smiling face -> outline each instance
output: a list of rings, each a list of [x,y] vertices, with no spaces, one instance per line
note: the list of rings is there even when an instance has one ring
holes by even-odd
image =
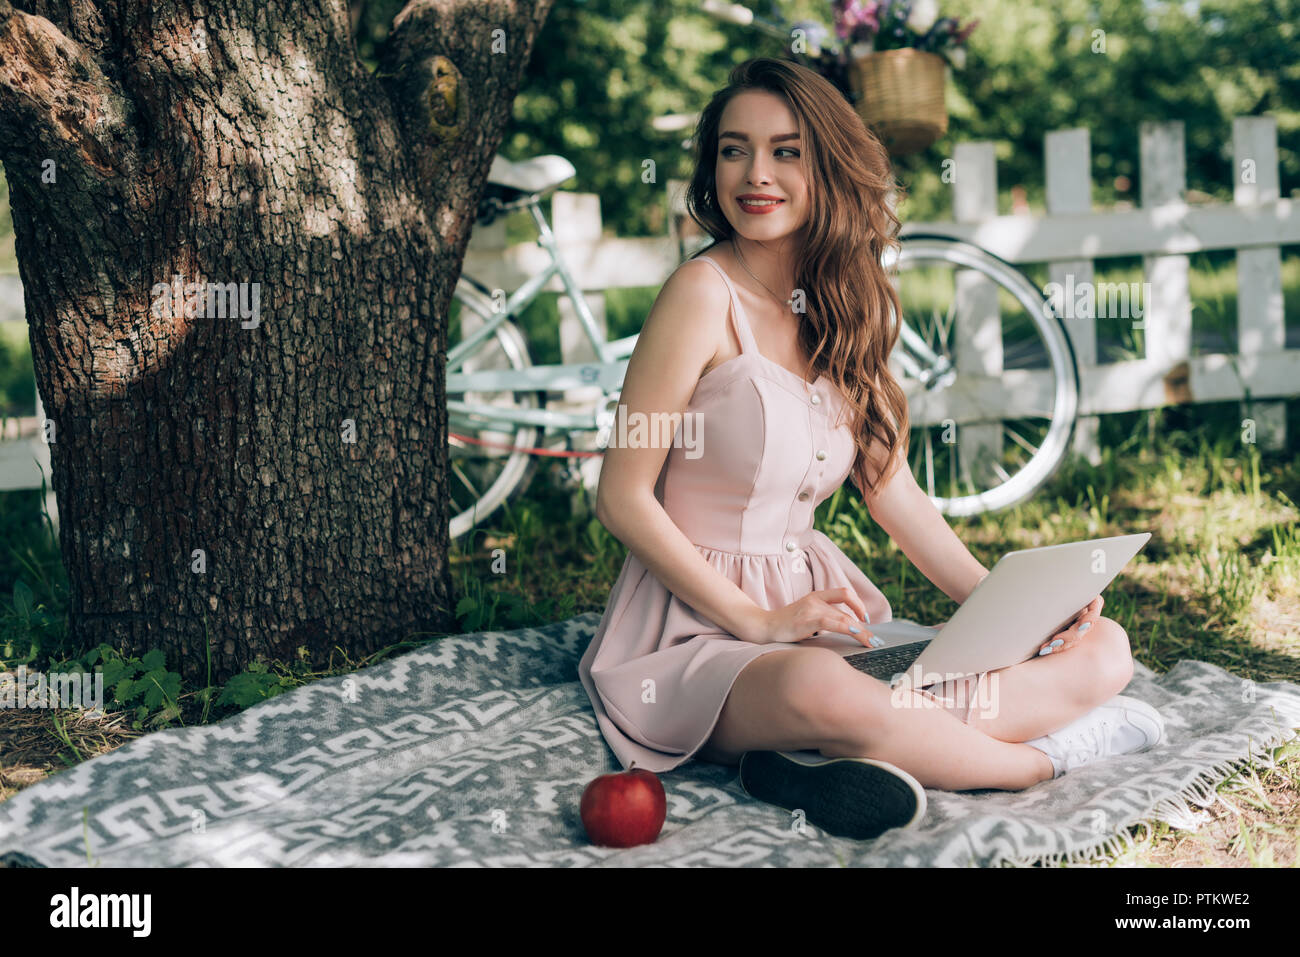
[[[800,231],[808,218],[809,206],[808,192],[801,159],[804,147],[799,137],[796,118],[784,98],[766,91],[747,90],[733,97],[727,104],[720,118],[715,174],[718,203],[727,219],[738,234],[750,240],[765,242],[782,238]]]

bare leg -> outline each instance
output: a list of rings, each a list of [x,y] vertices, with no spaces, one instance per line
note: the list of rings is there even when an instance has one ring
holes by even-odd
[[[1114,621],[1102,617],[1087,640],[1061,656],[1047,655],[986,675],[986,692],[976,700],[940,704],[916,691],[890,695],[891,708],[875,721],[859,726],[863,730],[820,750],[827,756],[863,756],[884,760],[906,770],[925,786],[954,790],[986,788],[1018,789],[1052,777],[1051,763],[1043,751],[1018,743],[1057,730],[1121,691],[1132,676],[1132,661],[1126,634]],[[878,700],[883,683],[874,682],[870,695]]]
[[[972,728],[919,693],[909,692],[917,707],[897,708],[891,702],[892,693],[887,684],[851,668],[836,652],[813,648],[792,648],[755,658],[740,672],[725,702],[713,732],[696,754],[702,759],[734,766],[746,750],[818,750],[827,757],[871,757],[889,762],[913,774],[923,786],[949,789],[994,788],[1017,790],[1051,778],[1053,771],[1047,755],[1028,745],[1001,741]]]
[[[834,652],[812,648],[793,648],[755,659],[738,676],[712,734],[698,754],[703,759],[734,765],[747,750],[819,750],[825,756],[878,758],[908,771],[924,786],[952,790],[987,788],[1018,790],[1053,777],[1051,762],[1042,751],[1019,742],[1056,730],[1122,690],[1133,673],[1127,637],[1115,622],[1101,617],[1086,640],[1062,655],[1049,655],[988,674],[988,693],[975,702],[954,702],[953,713],[917,692],[908,692],[906,708],[884,683],[852,669]],[[773,701],[786,702],[783,708],[772,708]]]
[[[876,699],[871,722],[858,725],[864,732],[820,747],[821,754],[830,757],[867,757],[887,762],[909,772],[922,786],[953,791],[986,788],[1019,790],[1053,777],[1053,768],[1046,754],[1026,744],[1003,742],[963,723],[951,713],[914,691],[905,693],[913,704],[901,708],[887,701],[881,709],[879,697],[903,699],[877,680],[863,674],[863,691]]]

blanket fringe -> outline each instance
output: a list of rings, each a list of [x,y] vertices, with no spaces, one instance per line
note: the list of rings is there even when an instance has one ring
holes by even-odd
[[[1177,794],[1156,802],[1149,816],[1176,828],[1188,830],[1197,828],[1206,818],[1204,810],[1199,814],[1189,805],[1194,804],[1203,809],[1208,809],[1221,802],[1217,787],[1252,760],[1260,767],[1272,769],[1276,764],[1271,752],[1298,736],[1296,730],[1282,726],[1262,742],[1250,741],[1246,757],[1218,763],[1201,772]],[[1140,825],[1146,832],[1144,840],[1150,839],[1152,828],[1148,821],[1141,819],[1122,826],[1118,833],[1076,851],[1014,857],[1008,856],[992,862],[996,865],[1004,863],[1022,867],[1046,864],[1052,866],[1089,864],[1096,858],[1123,854],[1137,846],[1128,828]]]

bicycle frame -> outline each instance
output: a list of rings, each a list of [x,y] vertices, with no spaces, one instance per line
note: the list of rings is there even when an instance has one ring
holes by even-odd
[[[565,291],[574,305],[585,334],[595,350],[599,364],[607,364],[631,355],[636,341],[636,335],[612,342],[607,341],[601,333],[595,319],[576,282],[565,265],[554,235],[541,211],[538,202],[532,201],[527,207],[539,231],[537,242],[547,250],[551,261],[545,269],[529,279],[509,297],[503,309],[484,316],[485,324],[448,353],[447,366],[449,372],[459,367],[465,356],[473,351],[505,321],[518,313],[521,308],[527,305],[554,276],[559,275]],[[491,291],[470,277],[462,274],[462,278],[488,299],[492,298]]]

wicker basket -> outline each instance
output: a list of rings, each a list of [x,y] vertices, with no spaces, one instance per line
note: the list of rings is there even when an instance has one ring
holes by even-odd
[[[878,137],[892,155],[905,155],[925,149],[946,132],[948,123],[945,99],[946,60],[936,54],[908,48],[871,53],[853,60],[850,72],[859,99],[856,108],[865,123]]]

